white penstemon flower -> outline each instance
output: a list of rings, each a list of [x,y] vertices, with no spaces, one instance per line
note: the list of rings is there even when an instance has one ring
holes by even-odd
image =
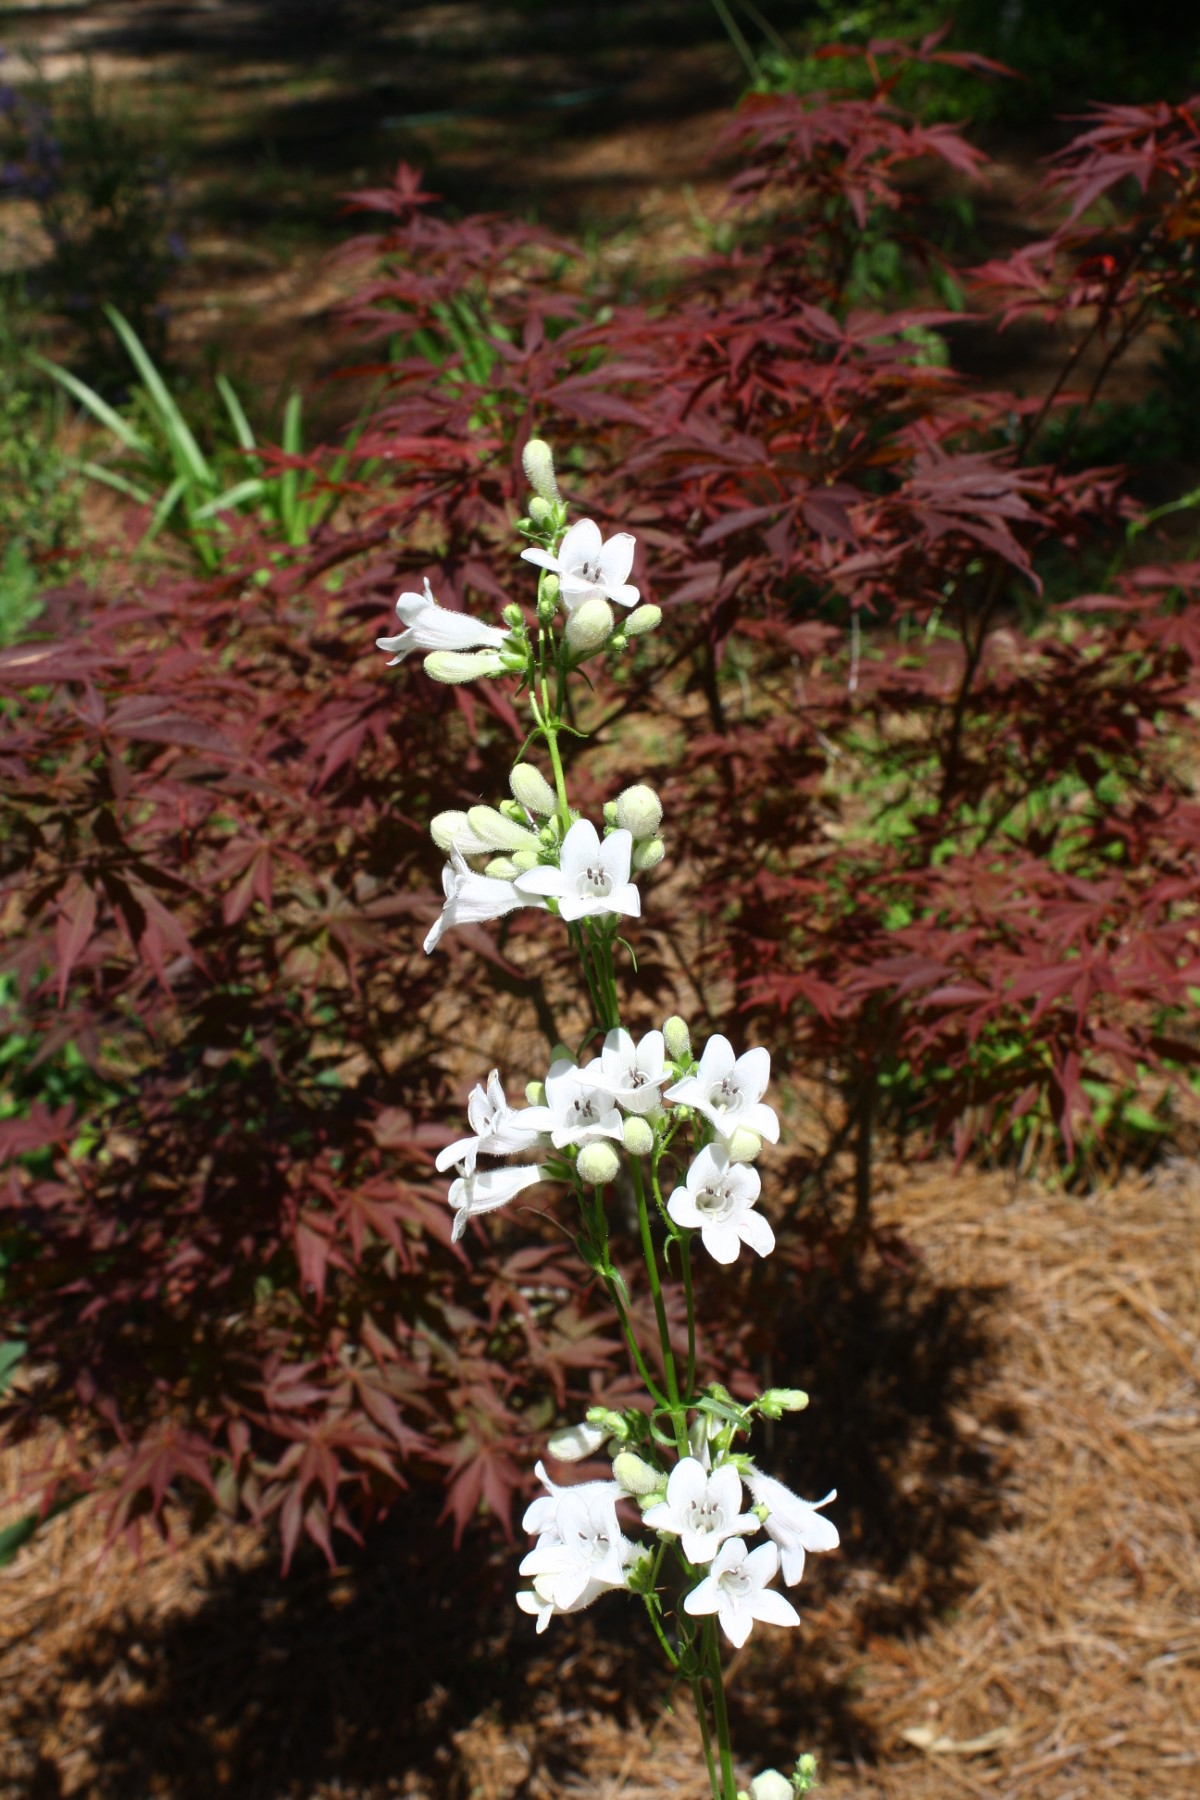
[[[638,588],[627,582],[632,567],[635,539],[629,533],[620,533],[604,543],[598,526],[590,518],[577,521],[566,534],[556,555],[538,548],[529,548],[521,552],[523,559],[557,575],[563,605],[569,613],[588,601],[602,598],[632,608],[640,597]]]
[[[805,1502],[782,1483],[752,1468],[746,1476],[755,1504],[765,1510],[764,1529],[780,1550],[783,1579],[787,1586],[795,1586],[803,1576],[806,1553],[833,1551],[841,1542],[837,1528],[820,1511],[838,1497],[835,1489],[818,1502]]]
[[[527,1109],[515,1110],[508,1105],[497,1069],[493,1069],[488,1076],[486,1089],[477,1083],[468,1099],[468,1119],[474,1135],[454,1141],[437,1155],[435,1166],[440,1173],[459,1164],[466,1175],[473,1174],[479,1153],[500,1156],[527,1150],[539,1135],[536,1127],[531,1127],[524,1115]]]
[[[471,1219],[505,1206],[524,1190],[543,1179],[545,1171],[541,1165],[513,1166],[467,1172],[465,1168],[451,1185],[447,1199],[456,1216],[452,1228],[452,1241],[457,1242],[463,1235]]]
[[[590,821],[579,819],[569,828],[561,844],[557,866],[546,864],[517,875],[515,884],[519,892],[530,897],[529,903],[555,898],[562,918],[572,923],[582,918],[609,915],[639,916],[641,903],[638,888],[630,881],[632,840],[628,831],[614,830],[602,842]]]
[[[684,1611],[696,1617],[715,1613],[723,1633],[736,1648],[745,1644],[756,1621],[791,1627],[799,1625],[799,1615],[788,1600],[767,1585],[778,1571],[779,1555],[774,1543],[768,1543],[748,1552],[745,1543],[738,1537],[725,1542],[714,1557],[708,1577],[684,1597]]]
[[[707,1041],[698,1068],[667,1090],[666,1098],[677,1104],[690,1106],[707,1117],[720,1137],[727,1139],[738,1129],[746,1129],[774,1144],[779,1140],[779,1121],[773,1109],[761,1101],[770,1077],[770,1056],[765,1048],[755,1047],[736,1058],[727,1038],[717,1033]]]
[[[587,1082],[586,1071],[580,1071],[575,1064],[564,1059],[552,1064],[545,1083],[546,1105],[526,1108],[523,1115],[528,1126],[549,1135],[555,1148],[562,1149],[569,1145],[581,1145],[599,1138],[622,1140],[623,1127],[620,1115],[610,1095]]]
[[[580,1070],[580,1079],[609,1094],[623,1111],[637,1115],[655,1113],[662,1107],[662,1085],[671,1078],[666,1067],[663,1034],[659,1031],[648,1032],[637,1045],[630,1034],[620,1027],[606,1033],[600,1056]]]
[[[643,1522],[656,1530],[678,1536],[684,1557],[693,1564],[709,1563],[727,1537],[749,1535],[759,1529],[759,1520],[751,1513],[741,1514],[742,1484],[735,1468],[727,1462],[709,1474],[696,1458],[681,1458],[669,1477],[665,1500],[646,1512]]]
[[[774,1232],[765,1217],[753,1209],[761,1188],[759,1173],[751,1166],[732,1162],[727,1150],[719,1143],[701,1149],[688,1171],[686,1185],[675,1188],[668,1202],[668,1213],[677,1225],[699,1230],[705,1250],[719,1263],[729,1264],[736,1260],[743,1242],[763,1257],[775,1248]]]
[[[443,869],[443,885],[445,900],[442,912],[424,940],[424,950],[428,955],[436,947],[445,931],[451,927],[493,920],[521,907],[544,907],[545,903],[536,895],[517,888],[513,882],[479,874],[470,869],[460,849],[455,845],[451,852],[451,860]]]
[[[439,652],[443,651],[460,652],[487,649],[499,650],[509,636],[506,630],[441,606],[434,599],[428,579],[425,579],[423,596],[412,592],[402,593],[396,603],[396,612],[407,629],[395,636],[378,638],[375,646],[391,655],[389,666],[395,666],[415,651]]]

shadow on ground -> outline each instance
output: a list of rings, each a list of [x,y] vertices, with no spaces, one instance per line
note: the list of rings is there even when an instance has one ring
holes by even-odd
[[[645,1731],[657,1714],[664,1688],[641,1614],[610,1599],[585,1618],[555,1622],[544,1639],[512,1607],[516,1557],[501,1544],[475,1543],[458,1554],[435,1524],[436,1501],[426,1496],[395,1513],[335,1575],[312,1563],[282,1580],[273,1560],[211,1573],[199,1607],[158,1621],[116,1617],[30,1698],[16,1731],[24,1743],[86,1741],[94,1773],[86,1790],[101,1800],[147,1793],[202,1800],[224,1790],[250,1800],[327,1791],[368,1795],[399,1792],[402,1776],[454,1796],[470,1788],[454,1738],[486,1713],[500,1744],[523,1744],[514,1792],[533,1766],[555,1786],[588,1772],[580,1766],[579,1709],[605,1712]],[[912,1638],[961,1595],[964,1550],[1001,1521],[1003,1451],[1018,1422],[989,1388],[990,1320],[999,1292],[939,1288],[918,1267],[876,1266],[821,1278],[778,1317],[773,1367],[794,1370],[814,1394],[810,1412],[778,1430],[762,1462],[811,1498],[838,1479],[842,1553],[812,1561],[799,1598],[806,1628],[792,1638],[752,1644],[733,1682],[735,1733],[765,1760],[793,1755],[797,1742],[869,1762],[878,1751],[872,1720],[856,1692],[853,1666],[872,1637]],[[63,1792],[55,1764],[43,1758],[28,1791],[43,1800]],[[86,1693],[85,1716],[63,1727],[61,1695]]]

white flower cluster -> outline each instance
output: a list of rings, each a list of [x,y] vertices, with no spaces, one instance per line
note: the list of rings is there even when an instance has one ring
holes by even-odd
[[[556,1487],[540,1462],[536,1471],[547,1492],[530,1505],[522,1523],[538,1540],[519,1567],[533,1585],[516,1596],[522,1610],[536,1617],[540,1633],[554,1614],[578,1611],[604,1593],[634,1584],[652,1552],[625,1537],[616,1508],[636,1493],[644,1524],[677,1546],[689,1577],[702,1576],[682,1599],[684,1611],[695,1618],[715,1614],[727,1639],[736,1646],[744,1645],[756,1621],[794,1627],[800,1618],[790,1601],[768,1586],[780,1569],[788,1587],[801,1580],[807,1553],[834,1550],[839,1544],[838,1531],[818,1510],[837,1497],[834,1491],[817,1503],[806,1502],[743,1458],[738,1459],[755,1505],[744,1513],[742,1473],[732,1460],[710,1469],[697,1456],[682,1457],[667,1475],[625,1452],[617,1457],[614,1470],[634,1464],[626,1478]],[[764,1528],[770,1541],[748,1551],[744,1539]]]
[[[705,1250],[720,1264],[735,1261],[743,1243],[765,1257],[776,1245],[770,1224],[755,1208],[762,1183],[752,1163],[764,1140],[779,1141],[778,1116],[762,1099],[771,1071],[768,1051],[756,1047],[737,1057],[725,1036],[711,1036],[698,1063],[692,1059],[684,1021],[676,1019],[636,1040],[623,1027],[608,1031],[599,1055],[579,1066],[567,1053],[553,1056],[545,1080],[526,1089],[532,1103],[517,1110],[509,1106],[496,1069],[468,1097],[468,1119],[474,1134],[451,1143],[436,1157],[438,1171],[458,1170],[449,1192],[456,1241],[474,1216],[497,1209],[541,1179],[571,1179],[571,1171],[584,1187],[608,1186],[619,1173],[618,1145],[631,1156],[650,1157],[673,1140],[680,1126],[689,1121],[705,1139],[666,1203],[666,1213],[677,1228],[699,1231]],[[480,1168],[477,1158],[539,1153],[568,1153],[555,1161]],[[667,1032],[677,1055],[668,1058]]]

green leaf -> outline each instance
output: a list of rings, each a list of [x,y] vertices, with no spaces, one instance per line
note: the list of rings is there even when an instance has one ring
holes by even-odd
[[[6,1393],[10,1387],[13,1373],[25,1355],[27,1344],[18,1340],[0,1341],[0,1396]]]
[[[195,510],[191,516],[194,521],[208,520],[220,512],[234,509],[244,501],[260,497],[266,489],[267,483],[263,477],[254,477],[243,480]]]
[[[126,420],[111,407],[91,388],[68,371],[32,352],[28,359],[75,397],[99,422],[103,424],[130,450],[148,460],[153,460],[153,448]]]
[[[244,410],[231,384],[223,374],[216,374],[215,383],[224,402],[239,445],[243,450],[252,451],[257,449],[255,437]]]
[[[196,482],[205,487],[214,485],[212,472],[178,406],[141,341],[120,312],[110,304],[105,304],[104,311],[140,375],[152,404],[156,409],[161,427],[182,474],[186,470]]]

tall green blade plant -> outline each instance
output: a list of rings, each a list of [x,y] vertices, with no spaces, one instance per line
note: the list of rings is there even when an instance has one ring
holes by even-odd
[[[807,1553],[836,1549],[839,1533],[820,1509],[837,1496],[809,1504],[758,1467],[746,1443],[756,1422],[805,1408],[804,1392],[773,1388],[744,1403],[700,1376],[692,1258],[698,1251],[727,1266],[745,1249],[763,1258],[776,1247],[772,1227],[756,1206],[762,1185],[755,1163],[764,1142],[779,1140],[779,1118],[765,1099],[771,1057],[762,1046],[737,1054],[725,1036],[712,1035],[697,1058],[685,1019],[674,1015],[636,1041],[622,1023],[617,952],[633,953],[622,934],[642,912],[638,879],[663,861],[662,805],[651,788],[635,782],[605,807],[600,829],[571,806],[563,755],[570,685],[590,658],[618,653],[661,620],[630,580],[635,539],[622,532],[605,541],[593,520],[568,523],[547,444],[533,439],[524,454],[532,488],[523,557],[539,569],[535,608],[509,604],[497,626],[439,606],[430,590],[400,595],[401,632],[377,642],[396,662],[423,650],[425,672],[440,682],[510,679],[529,707],[530,733],[509,776],[511,799],[436,816],[431,835],[447,855],[444,908],[424,942],[429,953],[451,928],[534,907],[560,923],[577,955],[592,1021],[578,1046],[554,1048],[546,1072],[525,1086],[525,1106],[510,1106],[498,1068],[469,1097],[470,1133],[439,1154],[437,1168],[455,1173],[448,1192],[456,1241],[478,1220],[541,1183],[567,1190],[578,1254],[605,1287],[645,1392],[645,1405],[616,1409],[602,1404],[548,1442],[548,1458],[569,1464],[608,1451],[612,1478],[561,1484],[539,1463],[542,1489],[523,1520],[536,1541],[520,1565],[528,1583],[516,1600],[540,1630],[612,1591],[630,1594],[642,1603],[673,1677],[693,1692],[712,1800],[736,1800],[739,1794],[724,1686],[722,1640],[741,1648],[757,1624],[792,1629],[800,1617],[772,1581],[799,1582]],[[767,1769],[751,1781],[752,1800],[777,1800],[810,1791],[814,1759],[802,1755],[789,1779]],[[677,1341],[670,1331],[663,1279],[673,1270],[682,1286],[687,1332]],[[652,1303],[656,1341],[642,1341],[629,1257],[633,1256]],[[637,1230],[622,1228],[617,1184],[632,1198]],[[746,1539],[762,1531],[767,1540],[749,1550]]]

